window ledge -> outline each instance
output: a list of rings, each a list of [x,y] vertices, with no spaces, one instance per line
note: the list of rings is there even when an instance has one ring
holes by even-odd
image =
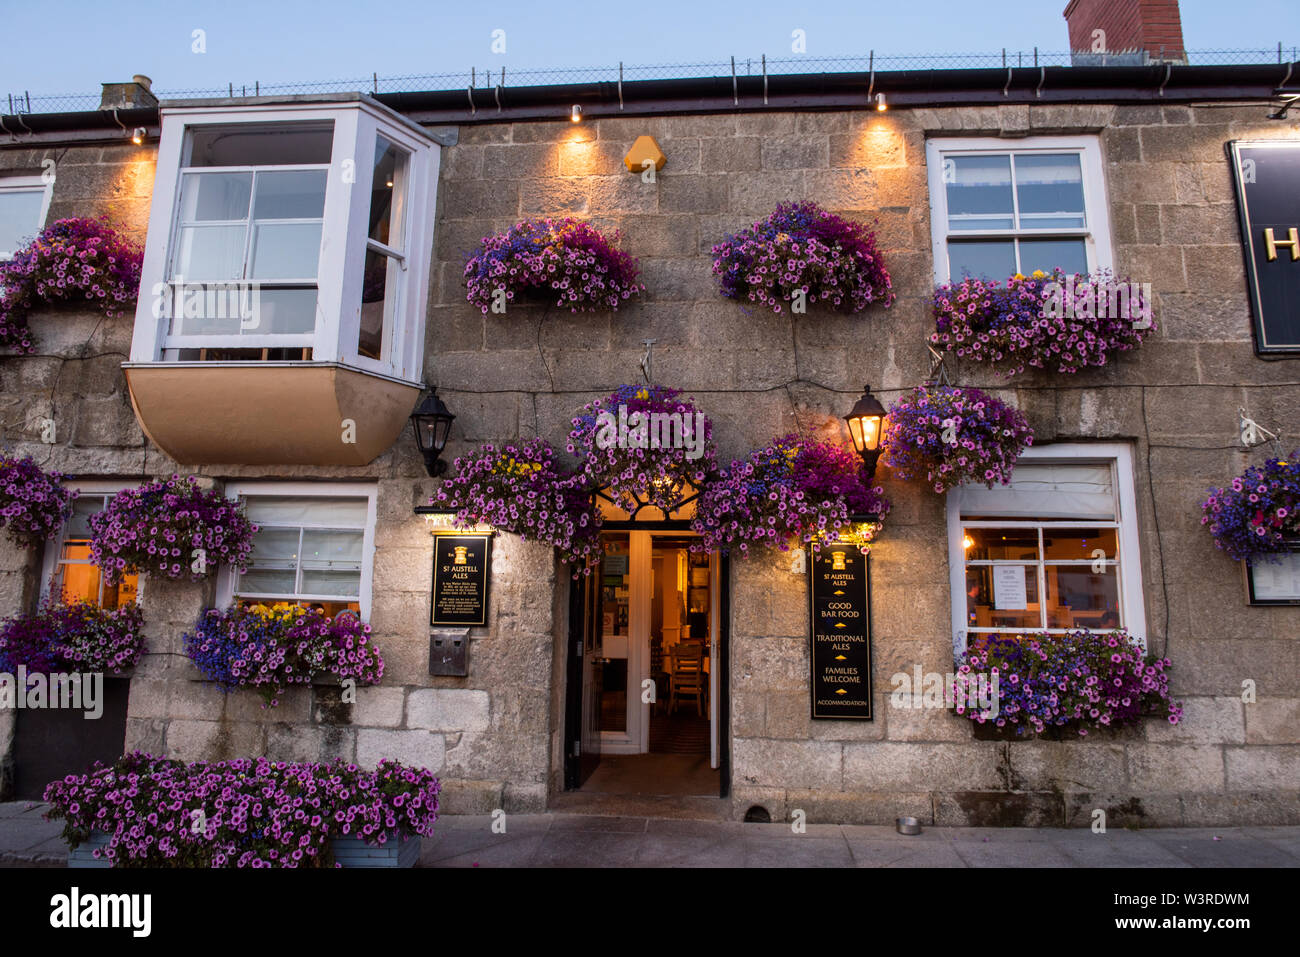
[[[419,384],[330,362],[267,362],[243,363],[183,362],[123,362],[134,411],[148,438],[181,464],[306,465],[360,466],[368,464],[391,447],[402,432],[422,390]]]

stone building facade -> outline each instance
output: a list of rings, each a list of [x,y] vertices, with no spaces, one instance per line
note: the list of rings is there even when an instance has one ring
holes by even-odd
[[[1300,607],[1247,605],[1240,567],[1217,550],[1198,520],[1205,488],[1224,483],[1257,457],[1237,444],[1238,410],[1287,433],[1300,418],[1300,357],[1267,362],[1255,354],[1232,176],[1223,145],[1230,140],[1300,139],[1300,120],[1270,121],[1262,104],[1143,93],[1130,103],[1036,102],[1030,89],[1008,104],[790,109],[750,107],[698,113],[643,105],[568,119],[494,119],[489,112],[431,123],[440,144],[422,376],[457,415],[446,459],[484,443],[541,435],[562,449],[575,411],[639,375],[645,339],[652,338],[654,379],[692,395],[710,416],[722,463],[799,427],[847,443],[842,417],[867,381],[886,404],[928,376],[935,268],[928,145],[949,138],[998,138],[1015,147],[1042,137],[1093,137],[1100,153],[1115,272],[1153,284],[1159,333],[1119,361],[1066,378],[1036,370],[1006,385],[976,367],[952,366],[954,382],[983,388],[1021,408],[1034,426],[1035,444],[1116,442],[1131,449],[1145,638],[1151,651],[1168,656],[1186,719],[1077,740],[990,740],[949,710],[891,707],[890,675],[953,668],[952,563],[945,498],[879,469],[893,509],[872,558],[873,721],[810,719],[808,583],[783,552],[762,552],[729,561],[724,784],[728,817],[762,806],[773,819],[883,823],[905,814],[938,824],[1086,825],[1098,806],[1115,822],[1156,826],[1300,822]],[[503,532],[495,536],[488,626],[471,629],[468,677],[429,674],[431,535],[414,509],[436,492],[408,430],[368,465],[179,465],[143,434],[121,367],[131,352],[133,320],[57,308],[35,314],[36,356],[0,356],[0,411],[10,449],[81,479],[133,483],[182,471],[221,487],[253,481],[362,483],[375,489],[370,621],[387,666],[382,683],[343,705],[335,688],[294,691],[269,711],[253,693],[221,694],[181,654],[181,633],[218,600],[217,586],[145,580],[139,592],[151,651],[132,678],[123,747],[187,758],[345,759],[369,766],[388,756],[437,770],[447,812],[544,811],[564,790],[570,574],[549,548]],[[898,301],[851,317],[818,309],[793,317],[720,299],[711,269],[711,245],[785,201],[809,198],[840,214],[875,223]],[[488,316],[465,301],[462,266],[481,238],[531,215],[572,216],[622,231],[622,247],[639,259],[647,293],[616,311],[577,315],[526,305]],[[77,142],[0,140],[0,171],[38,171],[52,158],[57,172],[48,218],[106,214],[143,242],[150,217],[157,143]],[[43,556],[0,544],[0,615],[32,609],[42,588]],[[623,157],[639,135],[653,135],[669,161],[651,184],[624,168]],[[0,713],[0,748],[12,785],[15,716]],[[42,444],[37,422],[55,420],[58,440]]]

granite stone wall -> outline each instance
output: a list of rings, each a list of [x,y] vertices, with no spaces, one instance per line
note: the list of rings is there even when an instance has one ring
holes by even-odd
[[[1041,442],[1103,440],[1133,444],[1149,646],[1173,659],[1173,688],[1187,708],[1182,725],[1154,724],[1082,741],[976,739],[970,723],[943,710],[891,708],[887,694],[892,673],[952,668],[947,536],[942,498],[879,472],[894,508],[872,560],[875,721],[813,721],[809,718],[806,580],[790,572],[788,555],[760,554],[731,563],[730,730],[734,817],[761,804],[778,820],[801,808],[812,821],[886,822],[902,813],[937,823],[1087,824],[1098,806],[1115,822],[1153,825],[1300,822],[1300,608],[1247,607],[1240,568],[1216,550],[1198,520],[1201,494],[1253,460],[1232,448],[1239,406],[1267,426],[1293,432],[1300,410],[1300,361],[1256,359],[1225,140],[1300,136],[1300,123],[1266,121],[1263,107],[1015,107],[877,112],[656,117],[463,126],[443,155],[426,350],[426,377],[456,414],[450,456],[483,442],[541,435],[563,448],[571,415],[587,401],[638,378],[644,338],[654,338],[654,378],[692,394],[711,418],[723,462],[797,427],[845,441],[841,418],[867,382],[886,403],[927,375],[932,273],[925,139],[937,135],[1100,134],[1118,273],[1153,284],[1160,332],[1112,366],[1063,379],[1035,371],[1008,388],[978,369],[954,367],[954,382],[987,388],[1025,410]],[[539,810],[561,785],[567,572],[546,548],[504,534],[495,538],[490,626],[472,630],[468,678],[428,676],[430,541],[413,509],[434,491],[408,433],[366,468],[209,467],[197,470],[215,484],[250,478],[370,481],[379,488],[372,621],[387,667],[383,684],[342,705],[336,688],[305,690],[264,711],[256,694],[220,695],[179,654],[181,632],[213,598],[212,587],[145,582],[142,593],[152,652],[133,681],[126,745],[187,757],[401,758],[439,771],[448,811]],[[38,357],[0,357],[0,416],[10,448],[84,478],[163,476],[179,469],[139,433],[118,366],[129,349],[131,321],[57,309],[34,317]],[[851,318],[818,309],[791,318],[720,299],[711,270],[710,246],[785,200],[806,199],[876,224],[898,302]],[[579,217],[623,231],[622,246],[641,260],[647,295],[613,313],[575,315],[542,306],[512,305],[506,315],[485,315],[465,303],[460,270],[482,236],[535,214]],[[143,238],[152,178],[150,150],[123,146],[44,151],[0,146],[0,168],[38,169],[46,155],[59,161],[51,216],[107,212]],[[32,606],[40,560],[0,542],[0,615]],[[654,134],[669,161],[651,184],[627,172],[620,161],[636,136]],[[41,445],[35,423],[50,416],[59,426],[55,445]],[[0,755],[9,752],[6,719],[0,714]],[[1245,680],[1256,683],[1257,701],[1242,702]]]

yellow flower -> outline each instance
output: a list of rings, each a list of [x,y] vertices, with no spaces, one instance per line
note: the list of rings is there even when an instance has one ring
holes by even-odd
[[[1046,274],[1041,270],[1035,270],[1032,274],[1033,278],[1040,279],[1045,278]]]
[[[776,241],[781,242],[786,242],[790,240],[789,234],[783,232],[779,232],[775,237]]]
[[[650,398],[648,390],[644,388],[640,388],[636,394],[636,398],[643,400],[647,400]]]
[[[1017,272],[1013,277],[1014,279],[1019,280],[1023,280],[1026,278],[1024,275]]]

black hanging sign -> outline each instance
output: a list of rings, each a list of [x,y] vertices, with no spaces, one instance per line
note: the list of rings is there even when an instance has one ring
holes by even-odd
[[[434,554],[431,626],[481,626],[487,624],[488,585],[490,569],[491,535],[447,535],[439,534],[434,536]]]
[[[1282,141],[1232,141],[1227,144],[1235,184],[1243,241],[1247,281],[1253,310],[1256,354],[1294,354],[1300,352],[1300,140]]]
[[[856,545],[842,543],[822,547],[809,563],[811,636],[811,716],[815,719],[872,719],[869,583],[869,554],[863,554]]]

